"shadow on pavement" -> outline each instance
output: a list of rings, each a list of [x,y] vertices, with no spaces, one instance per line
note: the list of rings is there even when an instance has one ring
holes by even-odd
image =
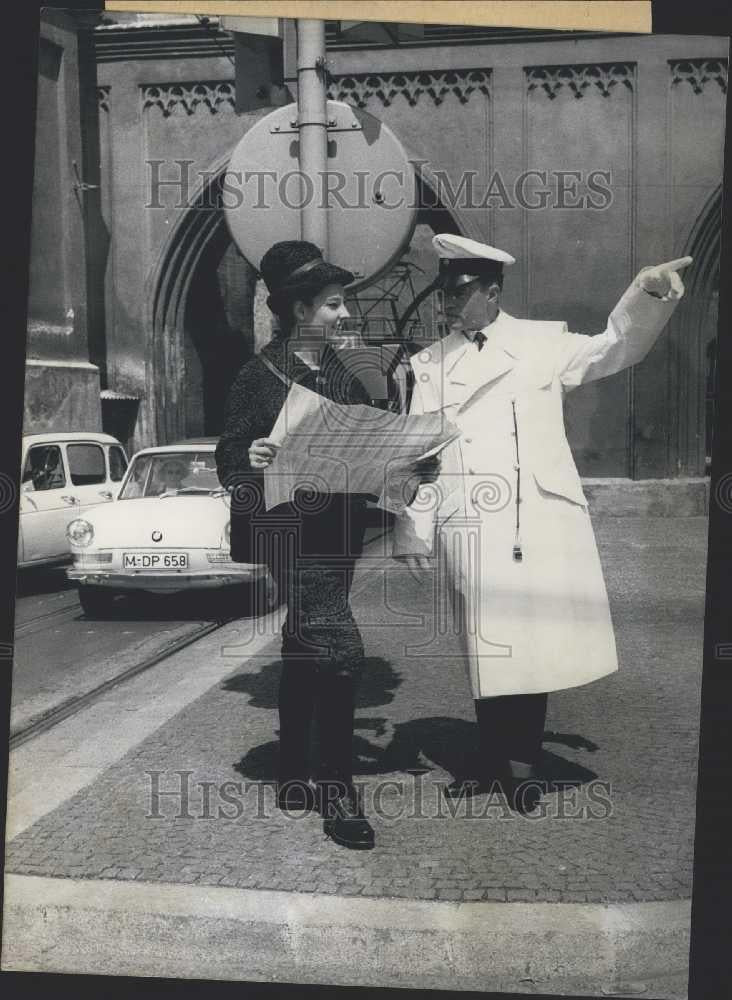
[[[353,747],[354,755],[354,773],[361,775],[374,775],[417,770],[431,770],[435,767],[442,768],[454,774],[462,773],[466,770],[465,759],[469,755],[474,726],[460,719],[442,718],[430,718],[397,725],[392,739],[386,748],[370,739],[370,733],[379,738],[387,731],[388,721],[382,717],[356,717]],[[269,781],[276,780],[279,740],[272,740],[251,749],[234,768],[243,776],[252,780]],[[317,759],[317,748],[314,740],[313,759]]]
[[[375,775],[385,773],[389,770],[384,765],[384,751],[382,747],[359,735],[359,731],[364,729],[373,731],[378,735],[385,731],[386,719],[373,719],[365,720],[357,719],[353,745],[354,753],[354,775]],[[265,782],[276,781],[278,770],[279,740],[276,739],[254,747],[234,766],[234,770],[247,779]],[[311,761],[317,760],[317,741],[313,740]]]
[[[381,717],[356,717],[354,743],[354,772],[359,775],[372,775],[441,769],[461,781],[478,780],[480,774],[477,727],[475,723],[453,717],[429,717],[396,724],[390,741],[386,747],[372,741],[365,733],[380,737],[387,731],[388,719]],[[226,680],[224,688],[250,694],[252,707],[272,709],[277,707],[277,690],[281,666],[280,660],[266,665],[258,675],[242,675]],[[599,776],[592,770],[549,751],[542,751],[538,778],[557,788],[576,787],[594,780]],[[237,772],[248,779],[262,781],[276,781],[279,741],[275,739],[259,745],[247,752],[235,766]],[[568,746],[596,746],[582,737],[566,734]],[[313,747],[313,760],[318,751]]]
[[[477,724],[462,719],[451,717],[426,717],[397,724],[390,742],[383,752],[381,762],[383,772],[405,772],[410,770],[436,767],[443,769],[457,778],[467,778],[477,764]]]
[[[543,743],[559,743],[573,749],[580,749],[594,752],[599,749],[599,745],[588,739],[582,736],[574,734],[559,733],[551,731],[546,731],[543,736]]]
[[[444,716],[425,717],[394,724],[391,740],[386,746],[373,742],[368,733],[378,739],[388,731],[389,721],[384,717],[356,716],[353,746],[355,773],[365,775],[388,774],[418,770],[442,769],[458,780],[478,779],[480,772],[477,724],[463,719]],[[257,673],[241,673],[228,677],[221,685],[223,690],[248,695],[250,707],[268,710],[277,710],[282,661],[278,659],[264,664]],[[387,706],[393,699],[395,690],[401,683],[401,676],[386,659],[369,656],[365,661],[363,676],[357,695],[357,709]],[[563,787],[577,786],[593,780],[598,776],[592,770],[545,750],[542,754],[539,778]],[[248,779],[273,782],[277,774],[278,740],[271,740],[248,751],[235,766],[235,770]],[[573,749],[594,752],[599,746],[581,735],[547,731],[545,742],[559,743]]]
[[[538,779],[547,782],[550,788],[554,787],[558,789],[576,787],[593,781],[598,778],[598,774],[592,770],[574,762],[548,751],[543,751],[538,766]]]
[[[278,702],[278,690],[282,666],[281,659],[264,664],[256,674],[246,673],[241,673],[228,677],[221,685],[222,690],[230,691],[249,695],[249,705],[254,708],[267,709],[276,709]]]
[[[222,689],[250,695],[250,705],[255,708],[276,709],[278,705],[278,689],[282,666],[281,659],[263,665],[258,674],[243,673],[227,678],[222,685]],[[357,693],[356,704],[357,708],[373,707],[389,704],[393,699],[393,692],[401,684],[401,676],[394,670],[389,662],[379,657],[367,657],[364,663],[363,676]]]
[[[462,719],[450,717],[428,717],[397,724],[391,741],[381,755],[378,770],[382,772],[406,772],[432,766],[442,769],[460,781],[480,780],[481,774],[477,724]],[[540,757],[537,779],[547,782],[549,786],[566,787],[578,786],[596,779],[598,775],[590,769],[545,750]],[[567,746],[595,750],[597,746],[583,737],[563,734]],[[558,733],[547,734],[557,741]]]

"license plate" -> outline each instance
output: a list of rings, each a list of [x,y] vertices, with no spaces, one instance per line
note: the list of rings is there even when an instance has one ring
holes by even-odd
[[[123,553],[123,569],[188,569],[188,553],[157,552],[143,553]]]

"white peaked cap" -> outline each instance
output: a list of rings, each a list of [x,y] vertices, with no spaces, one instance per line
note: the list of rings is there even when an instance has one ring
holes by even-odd
[[[494,247],[463,237],[451,234],[438,234],[433,237],[432,244],[440,259],[476,259],[496,262],[506,266],[515,264],[515,258],[506,252]]]

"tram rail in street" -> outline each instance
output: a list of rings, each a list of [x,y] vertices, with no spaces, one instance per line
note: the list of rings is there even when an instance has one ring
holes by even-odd
[[[81,607],[77,599],[75,597],[72,603],[32,617],[16,625],[14,630],[16,639],[25,637],[34,634],[34,627],[39,625],[43,626],[45,623],[52,624],[67,617],[71,620],[75,614],[81,612]]]
[[[9,746],[12,751],[57,725],[93,703],[109,691],[144,672],[234,620],[236,616],[228,615],[214,621],[207,621],[193,632],[172,641],[161,649],[110,678],[80,694],[70,696],[10,732]],[[68,614],[70,621],[81,608],[76,599],[73,604],[34,616],[16,627],[16,638],[27,639],[42,629],[44,623],[55,623]],[[366,542],[365,550],[371,547],[386,535],[386,531],[381,531]]]
[[[152,655],[129,667],[117,675],[79,695],[73,695],[42,714],[26,725],[10,731],[9,746],[12,751],[64,721],[97,700],[109,691],[155,666],[164,660],[227,624],[230,619],[206,623],[194,632],[174,640]]]

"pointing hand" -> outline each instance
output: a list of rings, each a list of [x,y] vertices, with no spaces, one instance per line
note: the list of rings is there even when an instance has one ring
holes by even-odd
[[[684,293],[684,285],[678,272],[683,268],[692,263],[692,257],[686,256],[658,265],[643,269],[638,276],[638,283],[640,287],[650,294],[666,300],[676,300],[681,298]]]

